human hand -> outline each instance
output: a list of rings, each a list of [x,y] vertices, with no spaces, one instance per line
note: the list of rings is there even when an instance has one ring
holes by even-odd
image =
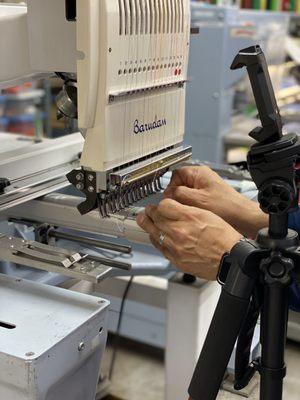
[[[219,217],[209,211],[189,206],[183,205],[171,199],[165,199],[157,206],[147,206],[144,214],[140,214],[137,218],[138,225],[148,233],[154,246],[159,249],[172,264],[184,272],[205,279],[212,280],[216,279],[220,263],[222,258],[225,253],[231,251],[232,247],[243,237],[223,220]],[[162,244],[160,241],[161,235],[166,235]]]
[[[259,208],[259,204],[244,197],[229,185],[216,173],[206,166],[186,167],[174,171],[172,178],[164,194],[165,198],[174,199],[182,204],[204,209],[212,212],[220,217],[245,236],[256,236],[257,232],[262,228],[268,226],[268,216]]]

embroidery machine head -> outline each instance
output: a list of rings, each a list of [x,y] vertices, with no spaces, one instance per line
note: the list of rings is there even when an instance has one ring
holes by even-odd
[[[98,207],[103,217],[121,210],[141,199],[161,190],[160,177],[173,166],[190,158],[192,148],[183,146],[185,107],[185,90],[187,75],[190,26],[190,0],[105,0],[96,2],[80,0],[77,3],[77,49],[83,56],[77,62],[78,115],[79,126],[86,139],[81,160],[81,170],[74,170],[68,176],[69,181],[86,196],[86,201],[77,208],[83,215]]]
[[[191,157],[191,148],[183,146],[185,119],[185,90],[187,75],[190,29],[190,0],[29,0],[26,6],[7,6],[4,10],[8,15],[13,14],[13,18],[0,15],[0,32],[4,32],[8,42],[0,43],[3,62],[0,69],[0,86],[4,87],[56,73],[64,82],[64,88],[57,98],[58,115],[78,119],[78,126],[85,139],[80,168],[68,174],[69,181],[86,196],[86,201],[79,206],[80,213],[84,214],[99,207],[102,217],[118,211],[144,197],[161,190],[160,177],[173,166]]]

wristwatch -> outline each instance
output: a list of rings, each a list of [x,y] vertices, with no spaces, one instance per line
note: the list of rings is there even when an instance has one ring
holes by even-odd
[[[226,281],[231,265],[231,260],[230,253],[228,252],[226,252],[222,257],[219,268],[217,278],[218,283],[223,286],[225,285]]]
[[[217,278],[218,283],[223,286],[225,285],[228,274],[231,267],[232,261],[232,260],[231,256],[229,252],[226,252],[222,257],[220,264],[218,273]],[[231,251],[240,243],[243,242],[248,241],[250,240],[244,237],[242,238],[241,238],[233,248]]]

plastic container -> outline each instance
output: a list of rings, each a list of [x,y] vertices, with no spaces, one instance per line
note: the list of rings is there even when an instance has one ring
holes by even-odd
[[[29,115],[18,115],[13,117],[9,117],[8,120],[8,124],[7,131],[11,133],[15,133],[22,134],[28,136],[36,136],[38,132],[37,131],[37,127],[39,131],[42,121],[43,117],[42,114],[36,115],[37,114]]]
[[[21,93],[15,94],[7,94],[6,99],[6,107],[5,112],[7,116],[12,117],[20,115],[29,114],[35,113],[41,105],[42,99],[44,95],[44,90],[37,90],[35,91],[29,91]]]

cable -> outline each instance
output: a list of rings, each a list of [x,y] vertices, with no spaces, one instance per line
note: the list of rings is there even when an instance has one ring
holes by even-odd
[[[131,287],[134,277],[132,276],[128,282],[125,289],[122,300],[120,308],[119,315],[118,323],[116,333],[114,339],[114,345],[112,357],[109,372],[109,380],[112,381],[114,370],[117,353],[120,343],[120,337],[122,322],[124,314],[124,310],[129,291]]]

